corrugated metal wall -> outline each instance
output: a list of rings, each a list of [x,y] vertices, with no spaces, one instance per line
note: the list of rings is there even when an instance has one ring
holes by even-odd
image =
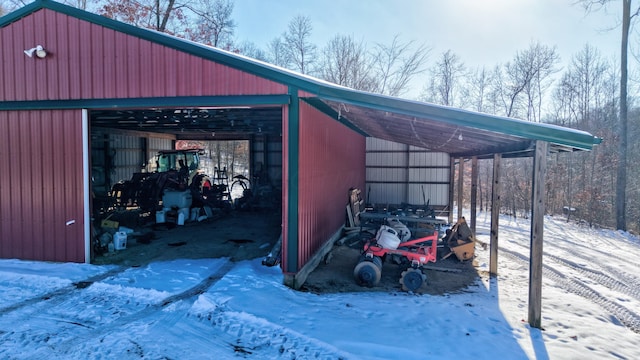
[[[412,146],[374,138],[367,138],[366,147],[366,191],[364,192],[365,200],[374,204],[398,204],[405,203],[422,205],[429,200],[430,205],[439,206],[448,206],[450,166],[448,154],[428,151],[424,149]]]
[[[253,176],[258,175],[261,169],[264,169],[267,173],[269,182],[274,186],[281,189],[282,177],[282,160],[283,156],[282,143],[282,137],[266,136],[254,136],[251,141],[251,155]]]
[[[0,101],[43,101],[77,99],[104,99],[183,96],[259,95],[288,93],[286,86],[207,60],[46,9],[42,9],[0,29]],[[0,167],[2,179],[0,194],[2,209],[0,216],[0,257],[84,262],[84,237],[82,216],[84,209],[82,160],[83,150],[81,111],[54,112],[44,110],[0,113],[2,120]],[[115,169],[114,178],[129,178],[131,172],[140,168],[144,159],[133,150],[137,139],[119,136],[124,151],[117,151],[115,163],[123,163],[127,169]],[[23,50],[42,44],[50,54],[44,59],[26,57]],[[165,148],[164,144],[149,145],[149,157],[159,148]],[[73,225],[63,226],[70,219],[76,219]]]
[[[302,267],[321,246],[344,225],[350,187],[363,188],[365,180],[365,138],[325,115],[304,102],[300,102],[299,180],[298,195],[298,270]]]
[[[0,111],[0,257],[39,260],[84,262],[84,242],[77,239],[84,239],[83,194],[83,155],[82,114],[80,110],[54,111]]]
[[[166,134],[116,130],[100,128],[92,128],[91,133],[91,160],[94,191],[100,194],[106,194],[115,183],[131,179],[132,175],[145,169],[149,171],[154,171],[156,167],[153,163],[156,153],[160,150],[173,149],[175,136]]]
[[[2,66],[0,74],[0,101],[37,100],[120,98],[187,96],[226,95],[283,94],[287,92],[286,86],[219,64],[160,45],[45,9],[42,9],[20,20],[0,29],[0,62]],[[38,44],[43,45],[50,54],[46,59],[28,58],[23,51]]]

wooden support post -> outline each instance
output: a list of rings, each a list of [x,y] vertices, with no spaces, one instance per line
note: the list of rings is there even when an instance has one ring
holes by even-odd
[[[455,162],[453,157],[450,157],[450,162],[449,183],[448,210],[448,223],[451,224],[453,223],[453,213],[454,193],[454,188],[455,180],[454,182],[455,172]]]
[[[535,328],[541,328],[541,299],[542,277],[543,238],[545,205],[545,179],[547,164],[548,143],[543,141],[536,141],[533,173],[532,192],[532,207],[530,251],[529,298],[528,321],[531,326]]]
[[[498,252],[498,223],[500,211],[500,172],[501,154],[494,154],[493,165],[492,199],[491,204],[491,219],[490,242],[490,275],[496,276],[498,272],[497,268]]]
[[[459,160],[458,173],[458,185],[457,189],[458,189],[457,204],[458,210],[457,208],[458,219],[461,219],[463,215],[462,216],[463,202],[463,194],[464,164],[464,158],[460,158]]]
[[[470,200],[471,204],[470,221],[470,227],[474,235],[476,235],[476,228],[477,206],[477,195],[478,173],[478,157],[472,157],[471,187],[471,191]]]

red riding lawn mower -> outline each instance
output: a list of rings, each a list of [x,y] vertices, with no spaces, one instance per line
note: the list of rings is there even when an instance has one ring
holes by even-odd
[[[427,262],[435,262],[437,257],[437,250],[438,234],[436,230],[433,234],[425,237],[409,240],[410,236],[403,236],[394,228],[383,224],[377,232],[375,237],[365,243],[362,254],[354,270],[354,277],[359,285],[372,287],[377,285],[381,278],[382,263],[390,257],[396,262],[409,264],[408,268],[403,271],[399,280],[403,290],[415,292],[426,282],[426,276],[421,269]]]

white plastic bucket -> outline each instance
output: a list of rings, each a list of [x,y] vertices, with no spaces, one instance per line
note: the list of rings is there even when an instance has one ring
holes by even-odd
[[[411,237],[411,232],[406,225],[399,220],[394,218],[389,218],[387,221],[388,225],[397,231],[397,236],[403,241],[408,241]]]
[[[124,232],[116,232],[113,237],[113,242],[115,251],[116,250],[122,250],[126,249],[127,241],[127,234]]]
[[[398,236],[398,234],[396,230],[386,225],[382,225],[378,231],[376,236],[376,240],[378,244],[384,248],[393,250],[397,249],[401,241]]]
[[[190,207],[192,203],[192,196],[190,190],[184,191],[174,191],[166,190],[164,193],[162,198],[163,202],[163,207],[167,207],[169,208],[176,207],[181,208]]]

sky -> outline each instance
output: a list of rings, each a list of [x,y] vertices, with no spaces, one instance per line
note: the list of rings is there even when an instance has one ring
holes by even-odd
[[[536,41],[548,46],[556,46],[564,66],[587,42],[598,48],[605,59],[619,59],[620,38],[619,15],[620,4],[616,1],[606,9],[588,14],[573,0],[398,0],[394,1],[380,0],[281,0],[275,1],[253,0],[236,0],[233,17],[237,24],[236,39],[250,41],[264,49],[270,41],[284,32],[290,20],[299,14],[311,18],[313,29],[312,41],[321,48],[336,34],[350,35],[371,45],[378,43],[389,44],[396,34],[403,40],[426,45],[432,49],[428,62],[434,62],[440,54],[451,49],[470,68],[485,66],[489,68],[512,59],[518,51],[527,49],[530,43]]]
[[[618,231],[592,229],[572,223],[561,217],[546,217],[542,293],[542,330],[530,327],[527,321],[528,288],[529,220],[504,217],[500,218],[500,249],[498,255],[498,278],[488,278],[489,251],[476,245],[478,280],[463,291],[438,295],[414,294],[401,291],[318,294],[296,291],[283,285],[283,276],[280,268],[261,266],[261,258],[233,263],[228,258],[186,259],[152,262],[140,268],[0,259],[0,359],[119,359],[355,359],[359,360],[430,359],[538,359],[640,359],[640,279],[636,260],[640,257],[640,242],[637,236]],[[489,242],[490,216],[485,212],[479,212],[476,237],[483,242]]]

